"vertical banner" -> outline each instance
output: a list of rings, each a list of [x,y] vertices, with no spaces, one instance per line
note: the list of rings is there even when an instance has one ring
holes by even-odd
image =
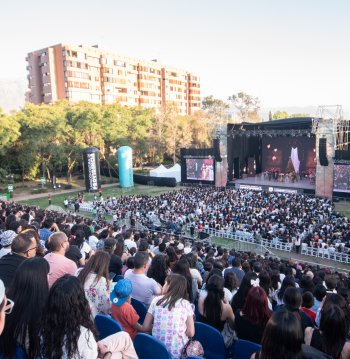
[[[92,147],[90,147],[85,149],[83,153],[84,169],[86,191],[91,192],[98,191],[100,182],[100,172],[99,153],[99,149]]]
[[[133,150],[129,147],[127,146],[123,146],[118,149],[118,155],[119,175],[120,187],[125,188],[132,187],[134,186],[133,177],[132,151]]]

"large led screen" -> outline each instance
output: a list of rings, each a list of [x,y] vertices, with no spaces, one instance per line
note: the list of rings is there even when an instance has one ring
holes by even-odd
[[[341,192],[349,192],[350,194],[350,164],[335,164],[334,167],[334,191]]]
[[[209,181],[214,181],[214,159],[208,158],[187,158],[186,161],[186,177],[188,180]]]
[[[294,172],[302,174],[309,174],[315,172],[316,165],[316,161],[315,138],[303,137],[296,137],[283,136],[279,137],[263,137],[262,142],[262,172],[268,171],[284,173],[289,173]]]

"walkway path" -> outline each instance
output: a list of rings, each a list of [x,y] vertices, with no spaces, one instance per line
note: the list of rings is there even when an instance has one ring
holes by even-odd
[[[86,191],[86,187],[77,187],[67,190],[52,191],[50,192],[34,194],[23,194],[16,196],[15,194],[14,197],[10,200],[17,201],[23,201],[31,199],[43,198],[48,196],[48,194],[51,194],[51,196],[60,195],[68,193],[72,193],[77,192]],[[118,184],[117,183],[114,183],[110,184],[102,185],[102,188],[112,187],[114,186],[118,186]]]

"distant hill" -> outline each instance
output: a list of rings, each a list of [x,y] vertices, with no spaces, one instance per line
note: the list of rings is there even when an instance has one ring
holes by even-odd
[[[9,112],[12,110],[17,110],[24,105],[25,101],[25,93],[27,90],[27,82],[26,78],[14,78],[12,79],[0,79],[0,106],[5,112]]]

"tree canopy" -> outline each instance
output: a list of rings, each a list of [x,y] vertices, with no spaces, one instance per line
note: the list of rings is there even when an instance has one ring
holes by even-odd
[[[31,179],[43,175],[50,178],[57,173],[64,174],[70,180],[73,172],[82,166],[82,152],[84,148],[91,146],[97,147],[100,151],[100,156],[103,166],[116,170],[117,161],[116,154],[118,147],[125,145],[132,147],[134,163],[137,167],[143,162],[158,163],[167,160],[174,162],[178,159],[180,148],[188,146],[195,147],[210,146],[210,132],[206,114],[200,110],[190,116],[180,116],[175,105],[171,104],[157,113],[154,109],[126,108],[117,103],[106,105],[99,105],[86,102],[72,103],[62,101],[48,105],[40,105],[26,104],[22,110],[8,115],[0,111],[0,169],[20,174],[23,179]]]

